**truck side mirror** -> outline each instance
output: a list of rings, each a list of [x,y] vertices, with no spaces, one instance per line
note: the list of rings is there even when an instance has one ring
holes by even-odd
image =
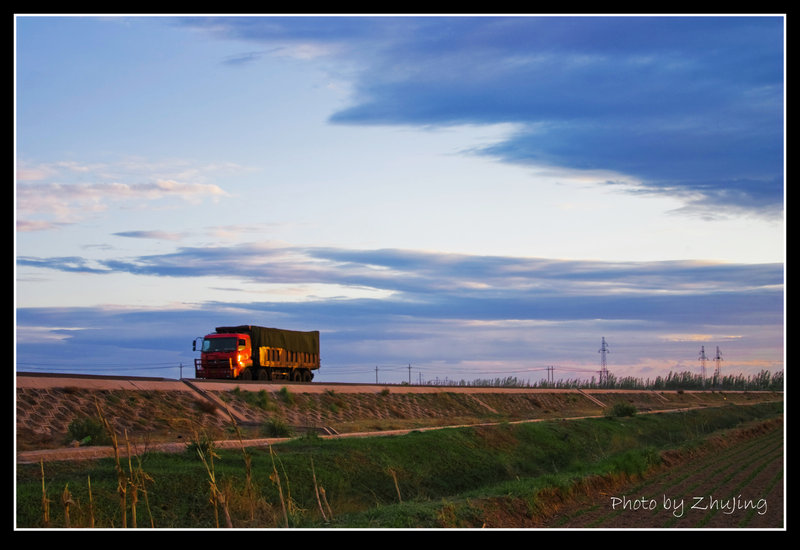
[[[193,340],[192,345],[192,350],[195,351],[196,351],[196,340]]]

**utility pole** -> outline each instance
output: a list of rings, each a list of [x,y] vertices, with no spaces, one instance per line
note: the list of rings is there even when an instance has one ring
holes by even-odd
[[[610,353],[609,349],[604,337],[602,337],[602,342],[601,347],[599,351],[601,354],[601,370],[599,371],[600,379],[599,381],[601,386],[607,385],[608,381],[607,359],[606,358],[607,353]]]
[[[410,386],[411,384],[411,365],[409,362],[408,369],[408,382]]]
[[[376,378],[375,379],[375,383],[378,384],[378,367],[376,364],[375,370],[375,374]]]
[[[715,371],[714,375],[715,379],[719,382],[720,378],[720,371],[721,363],[722,359],[719,347],[718,345],[716,348],[716,354],[714,359],[715,363]]]

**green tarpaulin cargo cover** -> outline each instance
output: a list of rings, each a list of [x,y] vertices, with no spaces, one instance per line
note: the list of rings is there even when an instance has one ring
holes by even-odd
[[[245,333],[250,334],[253,348],[265,347],[282,348],[290,351],[319,354],[319,331],[304,332],[262,327],[249,325],[240,325],[242,326],[220,327],[215,328],[218,334],[227,333]]]

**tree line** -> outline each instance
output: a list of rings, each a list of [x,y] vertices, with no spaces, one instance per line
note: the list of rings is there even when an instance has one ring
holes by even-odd
[[[675,373],[671,371],[665,376],[644,379],[630,376],[617,377],[611,373],[608,374],[607,381],[601,384],[598,378],[580,379],[540,380],[532,382],[512,376],[477,379],[470,381],[441,380],[429,381],[430,385],[472,386],[481,387],[525,387],[547,389],[586,389],[683,390],[766,391],[784,391],[784,378],[782,370],[776,373],[767,370],[763,370],[755,375],[731,374],[722,376],[716,375],[709,377],[687,371]]]

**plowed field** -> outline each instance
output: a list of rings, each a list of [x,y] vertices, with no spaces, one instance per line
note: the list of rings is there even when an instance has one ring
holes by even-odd
[[[639,482],[596,491],[563,508],[547,523],[546,527],[581,528],[784,528],[784,445],[782,424],[776,422],[761,427],[757,430],[744,430],[729,440],[712,439],[703,452],[686,456],[666,456],[667,465],[664,471]]]

